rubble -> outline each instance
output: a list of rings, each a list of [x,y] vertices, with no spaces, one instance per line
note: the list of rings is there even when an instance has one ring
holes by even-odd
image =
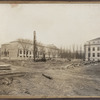
[[[69,96],[82,96],[96,95],[100,95],[100,92],[96,89],[100,87],[100,70],[99,66],[100,64],[97,65],[97,63],[93,64],[90,64],[89,67],[85,67],[88,66],[83,64],[86,62],[80,61],[70,61],[57,59],[53,60],[54,61],[49,60],[45,62],[41,62],[25,61],[20,61],[20,66],[15,64],[17,64],[18,61],[11,61],[13,62],[12,65],[10,61],[6,61],[5,65],[7,64],[11,64],[11,70],[0,70],[0,95],[8,95],[23,96],[21,95],[30,96]],[[21,63],[23,62],[26,64],[22,66]],[[15,65],[13,65],[14,63]],[[13,69],[15,70],[12,70]]]
[[[6,78],[8,77],[1,79],[0,81],[0,85],[8,85],[12,84],[13,80],[13,78]]]

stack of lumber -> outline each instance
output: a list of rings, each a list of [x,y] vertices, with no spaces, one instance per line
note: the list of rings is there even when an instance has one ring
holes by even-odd
[[[11,66],[6,64],[7,65],[0,65],[0,70],[11,70]]]

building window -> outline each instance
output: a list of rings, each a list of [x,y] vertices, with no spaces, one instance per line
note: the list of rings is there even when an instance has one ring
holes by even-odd
[[[90,53],[88,53],[88,57],[90,57]]]
[[[93,47],[93,51],[95,51],[95,47]]]
[[[6,49],[4,52],[4,55],[6,58],[7,54]]]
[[[25,51],[24,49],[24,53],[25,55]]]
[[[90,51],[90,47],[89,46],[88,51]]]
[[[97,47],[97,50],[100,51],[100,47]]]
[[[7,53],[8,57],[9,55],[9,50]]]
[[[20,50],[20,54],[22,54],[22,50]]]
[[[28,55],[28,51],[26,51],[26,55]]]
[[[95,53],[93,53],[93,57],[95,57]]]
[[[97,57],[100,57],[100,53],[97,53]]]
[[[31,52],[30,50],[30,54],[31,56]]]

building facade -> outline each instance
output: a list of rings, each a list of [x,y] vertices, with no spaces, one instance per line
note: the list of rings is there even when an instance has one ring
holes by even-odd
[[[100,61],[100,38],[97,38],[86,42],[86,44],[84,45],[85,59],[87,61]]]
[[[24,41],[14,41],[7,44],[2,44],[1,47],[1,59],[20,59],[18,60],[25,59],[33,59],[33,46],[32,42],[26,41],[22,40]],[[59,50],[56,46],[52,45],[47,45],[45,46],[38,43],[37,42],[36,51],[36,58],[42,58],[44,53],[46,58],[58,57],[59,55]]]

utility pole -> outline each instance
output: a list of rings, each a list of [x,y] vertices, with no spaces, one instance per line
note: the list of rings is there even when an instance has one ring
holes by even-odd
[[[82,46],[80,44],[80,59],[84,58],[82,56]]]
[[[88,57],[88,61],[90,61],[91,52],[90,41],[89,44],[89,49],[88,47],[89,51],[88,49],[89,54]]]
[[[79,57],[78,49],[78,45],[77,44],[76,51],[76,59],[80,58]]]
[[[86,43],[84,46],[84,62],[86,58]]]
[[[33,36],[33,54],[34,60],[35,62],[36,54],[36,31],[34,31]]]

